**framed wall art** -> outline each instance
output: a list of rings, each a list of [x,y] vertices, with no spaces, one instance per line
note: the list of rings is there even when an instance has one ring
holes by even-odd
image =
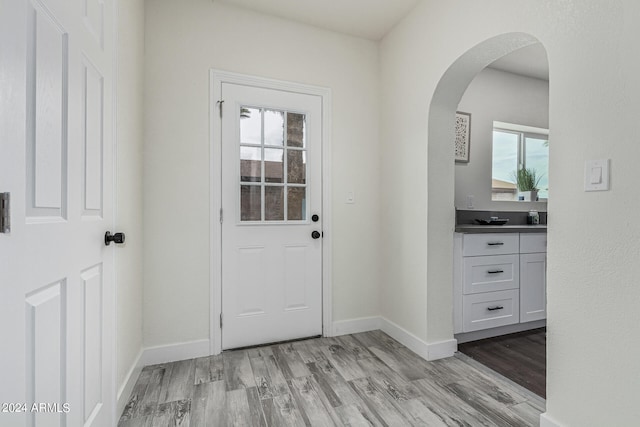
[[[455,162],[469,163],[470,136],[471,116],[470,113],[456,112],[455,129]]]

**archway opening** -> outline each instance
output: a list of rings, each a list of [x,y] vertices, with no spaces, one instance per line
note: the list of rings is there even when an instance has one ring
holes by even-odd
[[[427,219],[427,331],[428,341],[433,343],[452,339],[454,334],[453,321],[444,323],[441,319],[452,319],[453,301],[452,289],[453,277],[453,231],[455,222],[454,197],[455,178],[454,155],[451,142],[455,139],[455,118],[458,105],[469,85],[480,72],[495,61],[522,48],[541,43],[538,39],[526,33],[507,33],[489,39],[475,46],[457,59],[442,76],[435,90],[430,106],[428,121],[428,155],[427,186],[428,196]]]

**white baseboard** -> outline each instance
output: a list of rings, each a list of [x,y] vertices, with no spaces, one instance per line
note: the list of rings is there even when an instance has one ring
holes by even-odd
[[[141,358],[141,362],[142,366],[146,366],[195,358],[209,356],[211,351],[209,338],[195,341],[145,348]]]
[[[380,329],[380,317],[374,316],[376,317],[366,317],[333,322],[332,336],[338,336],[371,331]]]
[[[453,356],[457,348],[457,341],[454,339],[432,343],[428,343],[424,341],[400,326],[383,317],[380,322],[381,330],[425,359],[431,361]]]
[[[441,341],[438,342],[428,343],[428,348],[427,349],[428,353],[427,360],[432,361],[446,358],[454,356],[457,349],[457,340],[453,339]]]
[[[398,325],[383,317],[373,316],[333,322],[332,332],[333,336],[337,336],[370,331],[379,329],[398,341],[422,357],[427,360],[435,360],[453,356],[457,349],[457,341],[454,339],[438,342],[428,343],[424,341]]]
[[[540,427],[562,427],[562,425],[549,417],[546,412],[540,415]]]
[[[117,393],[116,412],[116,419],[119,419],[128,401],[136,382],[138,379],[143,367],[141,362],[144,349],[141,349],[125,378],[124,382],[120,386]]]

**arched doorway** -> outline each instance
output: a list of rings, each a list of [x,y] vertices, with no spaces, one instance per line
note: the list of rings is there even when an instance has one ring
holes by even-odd
[[[455,178],[453,152],[450,142],[454,140],[454,129],[455,113],[459,102],[471,81],[486,67],[498,59],[521,48],[540,43],[538,39],[531,35],[523,33],[506,33],[487,40],[473,47],[455,61],[442,76],[435,89],[430,106],[428,121],[428,136],[427,189],[428,193],[427,220],[427,334],[430,343],[448,340],[453,337],[453,321],[444,323],[441,319],[452,319],[452,270],[453,231],[455,219],[453,192]]]

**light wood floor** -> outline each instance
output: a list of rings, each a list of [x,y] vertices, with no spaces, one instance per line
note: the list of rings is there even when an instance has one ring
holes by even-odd
[[[427,362],[382,332],[374,331],[332,338],[321,338],[250,349],[225,352],[221,355],[145,367],[140,376],[119,422],[119,427],[148,426],[380,426],[538,426],[540,413],[544,411],[544,400],[463,355],[432,362]]]

